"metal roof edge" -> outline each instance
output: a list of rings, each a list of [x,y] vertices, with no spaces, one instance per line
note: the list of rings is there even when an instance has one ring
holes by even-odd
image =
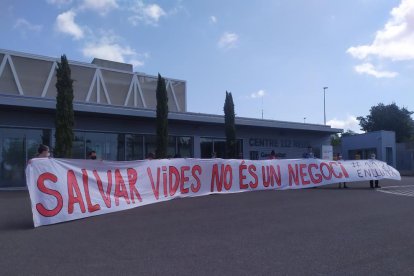
[[[236,125],[277,128],[305,130],[334,133],[342,132],[343,130],[324,125],[282,121],[269,120],[265,120],[254,118],[236,117]],[[99,104],[77,102],[73,102],[74,110],[80,112],[107,114],[116,115],[155,118],[156,116],[156,111],[152,109],[145,109]],[[9,95],[0,94],[1,102],[2,105],[27,107],[45,109],[55,109],[56,105],[56,99]],[[168,118],[172,120],[198,122],[218,124],[224,124],[224,115],[210,114],[187,112],[169,112]]]

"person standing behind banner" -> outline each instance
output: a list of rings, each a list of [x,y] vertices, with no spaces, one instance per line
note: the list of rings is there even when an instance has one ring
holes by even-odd
[[[311,146],[307,146],[309,147],[307,149],[309,150],[305,153],[304,153],[303,157],[307,159],[314,158],[314,155],[313,150]]]
[[[50,151],[48,146],[43,144],[40,144],[38,148],[37,153],[34,158],[49,158],[50,156]],[[31,159],[27,161],[27,164],[31,164],[31,160],[33,159]]]
[[[93,151],[90,151],[88,155],[88,159],[95,160],[97,159],[96,151],[92,150]]]
[[[50,151],[48,146],[43,144],[40,144],[38,148],[37,155],[36,154],[35,158],[45,158],[50,157]]]
[[[338,188],[341,188],[342,183],[343,183],[343,188],[349,188],[346,186],[346,182],[341,182],[339,182],[339,184]],[[337,159],[337,161],[343,161],[342,155],[340,154],[338,154]]]
[[[155,159],[155,154],[153,152],[149,152],[146,157],[147,160],[151,160]]]
[[[382,188],[379,185],[379,180],[370,180],[370,188]],[[376,156],[375,153],[372,153],[370,157],[371,160],[376,160]],[[374,185],[375,182],[375,187]]]
[[[276,154],[274,150],[272,150],[270,154],[269,159],[277,159]]]

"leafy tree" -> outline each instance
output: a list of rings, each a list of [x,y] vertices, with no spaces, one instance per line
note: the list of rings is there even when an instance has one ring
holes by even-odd
[[[341,138],[338,134],[335,134],[331,135],[331,145],[333,146],[337,146],[341,145]]]
[[[162,159],[167,157],[168,139],[168,99],[166,87],[165,80],[159,73],[158,75],[158,80],[156,92],[157,105],[156,110],[156,131],[157,135],[156,142],[156,158]]]
[[[358,134],[353,131],[349,129],[340,135],[342,136],[340,137],[345,137],[355,135],[356,135]]]
[[[358,134],[353,131],[349,129],[344,132],[340,134],[335,134],[331,135],[331,145],[334,146],[340,146],[342,142],[342,137],[345,137],[354,135]]]
[[[237,158],[237,142],[236,137],[235,118],[234,105],[232,96],[231,92],[226,92],[226,96],[224,106],[225,131],[226,139],[226,154],[227,158],[231,158],[233,159]]]
[[[74,119],[73,100],[74,96],[73,91],[73,81],[71,78],[71,71],[66,56],[62,54],[61,58],[61,62],[57,64],[56,75],[57,80],[56,85],[57,90],[56,103],[56,109],[55,126],[56,130],[55,137],[56,140],[54,152],[54,157],[66,158],[70,158],[72,154],[72,143],[74,139],[73,126],[74,128]]]
[[[414,130],[414,122],[410,115],[414,112],[409,111],[405,108],[400,108],[394,103],[387,105],[380,103],[376,106],[371,107],[369,116],[363,117],[361,116],[357,118],[360,122],[361,129],[367,132],[383,130],[395,131],[396,135],[396,142],[402,142],[410,138]]]

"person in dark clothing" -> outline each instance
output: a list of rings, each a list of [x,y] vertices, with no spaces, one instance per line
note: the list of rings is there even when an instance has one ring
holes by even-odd
[[[340,182],[339,183],[339,187],[337,188],[341,188],[342,183],[343,183],[343,188],[349,188],[346,186],[346,182]],[[337,161],[343,161],[342,156],[341,154],[338,154],[337,159]]]
[[[370,188],[382,188],[379,185],[379,180],[370,180]],[[376,157],[375,153],[372,153],[371,156],[371,160],[375,160],[376,158]]]
[[[97,159],[96,151],[90,151],[88,155],[88,159],[95,160]]]

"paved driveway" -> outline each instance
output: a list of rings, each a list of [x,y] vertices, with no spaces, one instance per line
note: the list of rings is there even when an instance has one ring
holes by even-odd
[[[180,199],[115,213],[33,229],[28,192],[0,192],[0,274],[5,275],[214,275],[273,275],[278,274],[301,275],[317,274],[334,275],[356,274],[361,275],[414,275],[414,196],[380,192],[369,188],[367,183],[349,183],[350,189],[337,189],[335,185],[306,190],[268,191]],[[414,178],[405,177],[402,181],[380,181],[382,187],[403,186],[414,187]]]

